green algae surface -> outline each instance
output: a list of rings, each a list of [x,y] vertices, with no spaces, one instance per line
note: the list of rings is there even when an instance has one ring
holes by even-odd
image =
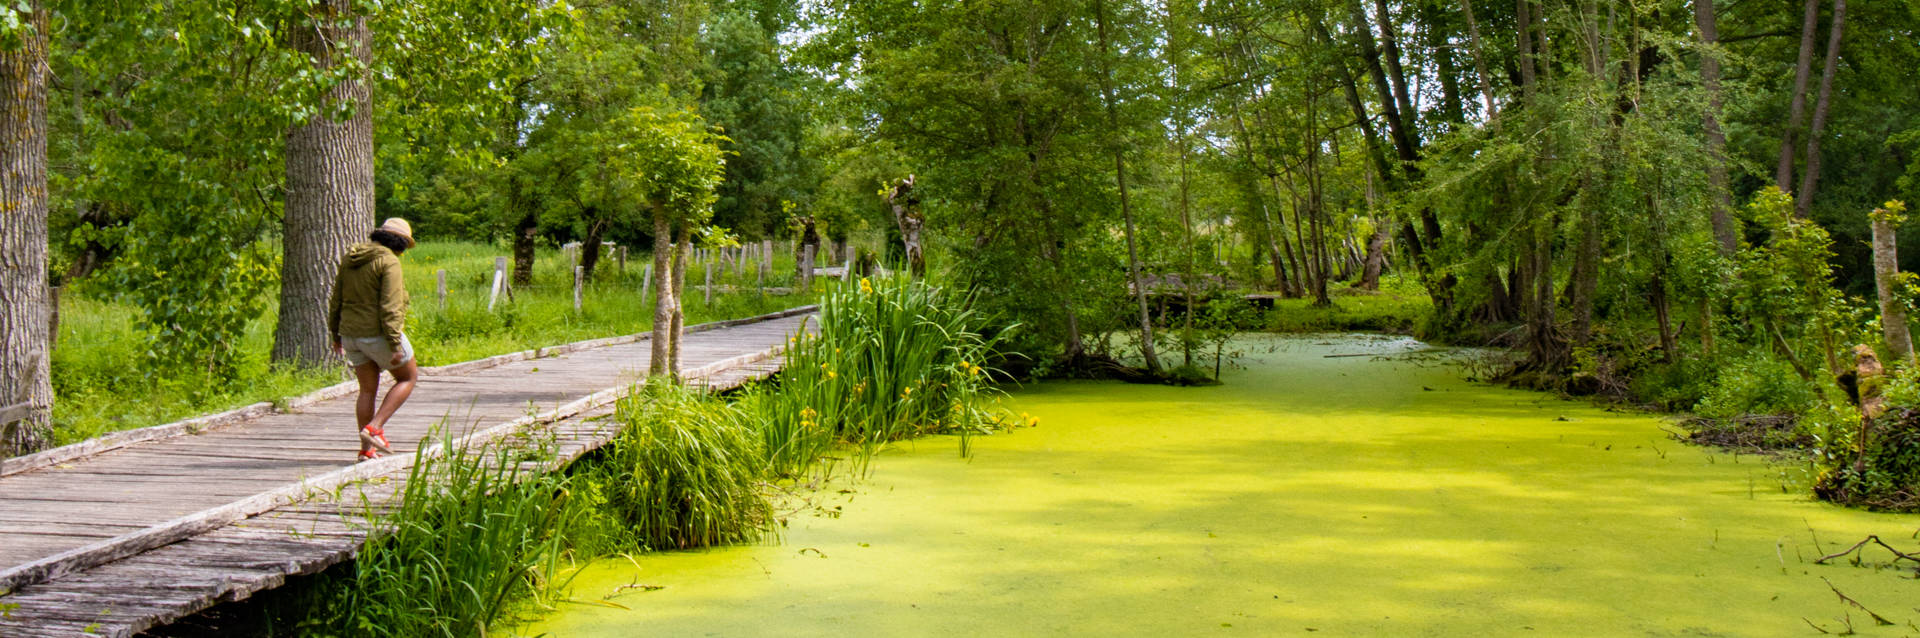
[[[1799,470],[1673,442],[1659,419],[1463,381],[1459,371],[1417,358],[1325,355],[1396,352],[1420,346],[1377,337],[1261,338],[1246,343],[1253,352],[1221,387],[1177,388],[1094,382],[1046,382],[1015,391],[1007,403],[1040,419],[1040,426],[974,440],[974,458],[957,459],[952,438],[922,439],[881,454],[870,477],[817,491],[815,512],[794,515],[777,543],[609,560],[585,567],[559,612],[515,632],[556,636],[828,636],[1078,635],[1605,636],[1638,635],[1799,636],[1852,628],[1866,635],[1920,635],[1920,585],[1911,570],[1811,563],[1872,533],[1911,549],[1920,517],[1855,512],[1813,502],[1785,480]],[[1884,627],[1838,598],[1828,584],[1895,623]]]

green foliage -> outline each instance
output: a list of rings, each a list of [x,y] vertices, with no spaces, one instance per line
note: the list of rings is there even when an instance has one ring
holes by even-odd
[[[806,202],[815,184],[815,162],[802,151],[812,109],[801,89],[804,78],[797,68],[784,64],[777,32],[766,30],[761,16],[742,7],[718,12],[700,36],[709,61],[700,108],[703,115],[728,137],[723,146],[730,153],[720,185],[714,218],[715,223],[732,229],[751,240],[770,236],[781,226],[781,201]]]
[[[765,492],[762,444],[742,412],[723,401],[682,387],[650,382],[638,393],[622,401],[614,417],[624,427],[601,458],[576,475],[584,490],[593,491],[599,530],[595,535],[612,542],[619,550],[662,551],[755,541],[772,527],[772,507]]]
[[[1815,407],[1820,398],[1813,388],[1799,377],[1791,365],[1777,357],[1762,353],[1722,361],[1712,386],[1694,409],[1701,415],[1716,418],[1731,418],[1750,414],[1769,415],[1798,415]]]
[[[1420,288],[1418,282],[1407,278],[1384,278],[1380,294],[1354,294],[1335,297],[1335,305],[1328,307],[1314,307],[1309,299],[1278,299],[1267,314],[1263,329],[1275,332],[1377,331],[1407,334],[1424,330],[1431,320],[1433,305],[1430,298]]]

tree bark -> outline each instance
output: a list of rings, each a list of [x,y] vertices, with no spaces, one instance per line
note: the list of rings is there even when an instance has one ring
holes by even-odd
[[[1398,116],[1413,120],[1418,119],[1418,112],[1412,105],[1405,73],[1401,63],[1401,55],[1395,26],[1386,0],[1374,0],[1376,11],[1376,24],[1381,40],[1381,52],[1393,91],[1392,98],[1397,106]],[[1408,129],[1407,134],[1413,146],[1417,147],[1418,143],[1415,132]]]
[[[1842,41],[1846,4],[1845,0],[1834,0],[1830,22],[1829,37],[1820,85],[1807,140],[1805,166],[1801,177],[1799,190],[1795,194],[1795,216],[1804,219],[1810,215],[1822,163],[1820,148],[1830,109],[1830,100]]]
[[[651,351],[648,371],[649,377],[663,377],[671,375],[674,370],[670,367],[672,339],[670,335],[679,300],[672,287],[674,246],[672,239],[672,228],[665,206],[656,203],[652,205],[653,225],[653,264],[650,274],[652,287],[655,291],[652,326]]]
[[[1897,298],[1895,277],[1898,273],[1895,229],[1893,221],[1887,218],[1883,209],[1874,211],[1871,222],[1872,238],[1873,264],[1883,335],[1892,354],[1898,361],[1910,363],[1914,361],[1914,351],[1906,311]]]
[[[1804,0],[1804,12],[1800,46],[1796,65],[1789,110],[1789,118],[1784,130],[1776,167],[1775,184],[1781,191],[1791,193],[1795,152],[1798,146],[1795,139],[1804,117],[1807,84],[1811,71],[1811,63],[1817,30],[1819,0]]]
[[[523,287],[531,285],[536,256],[536,241],[538,230],[538,214],[536,209],[529,207],[518,223],[513,236],[512,248],[514,263],[511,281],[513,285]],[[519,197],[516,190],[515,198]]]
[[[24,14],[13,8],[1,8],[33,32],[21,34],[18,48],[0,49],[0,220],[0,408],[23,402],[34,406],[25,420],[0,425],[0,457],[29,453],[46,447],[51,441],[50,413],[54,398],[50,382],[51,335],[49,331],[47,142],[48,14],[40,0],[33,0]]]
[[[1498,110],[1486,64],[1477,20],[1473,11],[1471,0],[1461,0],[1461,7],[1468,26],[1469,50],[1472,56],[1481,94],[1484,102],[1485,114],[1490,124],[1497,126]]]
[[[336,84],[325,94],[315,114],[289,131],[285,153],[287,172],[281,294],[272,361],[314,367],[335,361],[326,330],[326,306],[342,255],[351,244],[366,237],[374,223],[373,147],[369,79],[363,72]],[[365,16],[353,15],[357,3],[350,0],[323,0],[307,18],[312,23],[295,29],[288,37],[296,49],[312,57],[316,68],[332,69],[351,57],[363,65],[370,60],[369,33]]]
[[[586,281],[592,281],[603,250],[603,235],[608,222],[604,220],[597,220],[589,223],[587,235],[581,246],[580,260],[578,265],[583,269],[583,276]]]
[[[672,265],[670,284],[674,301],[668,335],[670,343],[668,350],[669,372],[675,379],[680,379],[681,361],[681,347],[685,329],[685,316],[684,307],[686,271],[692,255],[690,224],[682,223],[678,233],[677,247]]]
[[[1518,64],[1523,96],[1530,96],[1537,82],[1537,70],[1532,46],[1531,33],[1533,26],[1531,0],[1516,0],[1516,59]]]
[[[1718,51],[1717,21],[1712,0],[1694,0],[1695,20],[1699,39],[1702,45],[1700,67],[1701,80],[1708,99],[1707,109],[1703,117],[1703,125],[1709,157],[1707,169],[1711,226],[1722,256],[1731,256],[1738,248],[1737,232],[1731,213],[1732,208],[1729,176],[1725,151],[1726,139],[1719,120],[1722,112],[1721,79],[1721,63]]]

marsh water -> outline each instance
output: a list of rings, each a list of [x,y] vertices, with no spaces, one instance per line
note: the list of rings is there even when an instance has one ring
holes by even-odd
[[[1673,441],[1660,418],[1465,381],[1460,371],[1426,356],[1393,354],[1422,348],[1407,339],[1324,337],[1259,337],[1243,343],[1249,354],[1220,387],[1176,388],[1101,382],[1048,382],[1013,391],[1006,404],[1040,419],[1038,426],[975,440],[972,459],[958,459],[954,439],[935,437],[901,445],[876,459],[871,476],[818,491],[816,512],[795,514],[778,542],[596,562],[575,579],[571,605],[516,632],[560,636],[1342,635],[1557,636],[1676,635],[1810,635],[1814,628],[1898,636],[1920,633],[1920,585],[1912,571],[1811,563],[1872,533],[1911,546],[1920,518],[1840,509],[1808,500],[1798,466],[1706,450]],[[1836,597],[1828,584],[1897,624],[1884,628]]]

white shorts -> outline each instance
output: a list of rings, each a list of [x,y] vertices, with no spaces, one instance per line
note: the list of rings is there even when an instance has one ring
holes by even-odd
[[[384,370],[390,370],[402,366],[414,359],[414,352],[404,333],[400,338],[399,351],[402,356],[400,366],[392,365],[394,350],[389,347],[385,337],[372,337],[368,338],[344,337],[340,339],[344,353],[351,366],[358,367],[372,363]]]

